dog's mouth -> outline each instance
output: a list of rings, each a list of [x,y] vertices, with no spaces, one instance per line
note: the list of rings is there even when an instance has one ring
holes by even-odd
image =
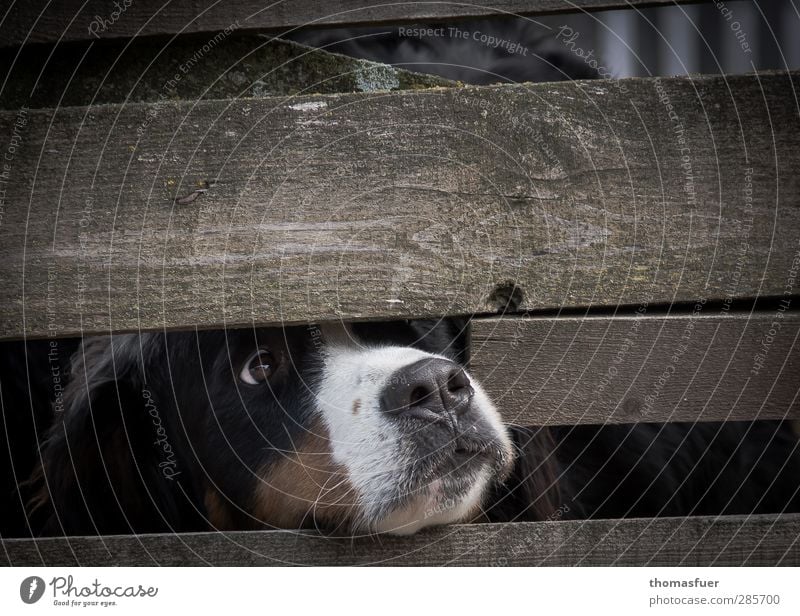
[[[410,473],[424,479],[442,478],[442,476],[468,474],[487,467],[493,477],[502,480],[506,478],[513,462],[512,450],[508,439],[491,427],[473,419],[460,422],[456,420],[436,425],[429,423],[422,429],[413,429],[414,421],[404,427],[405,439],[412,443],[413,452],[409,457]]]
[[[502,481],[506,477],[512,463],[512,455],[503,442],[498,438],[488,438],[482,439],[459,437],[453,441],[449,447],[445,448],[432,457],[430,464],[431,474],[437,478],[441,479],[449,477],[456,479],[463,477],[470,478],[478,472],[487,472],[491,480]]]
[[[384,500],[382,510],[375,518],[381,520],[377,524],[378,531],[399,534],[411,533],[425,526],[462,521],[475,517],[480,511],[484,494],[492,483],[502,481],[507,475],[513,463],[513,456],[510,448],[501,436],[466,436],[462,435],[429,453],[415,457],[391,480],[394,488]]]

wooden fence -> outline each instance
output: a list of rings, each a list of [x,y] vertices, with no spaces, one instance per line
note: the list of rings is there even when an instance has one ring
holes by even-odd
[[[188,73],[150,70],[133,104],[125,68],[109,65],[100,89],[80,90],[81,78],[58,91],[31,93],[31,107],[13,104],[26,76],[12,70],[0,95],[3,146],[0,274],[5,295],[0,318],[0,338],[41,337],[169,328],[265,325],[328,320],[474,314],[472,368],[511,423],[538,425],[619,422],[800,418],[800,313],[794,312],[800,259],[800,123],[797,72],[470,87],[401,74],[392,68],[340,59],[355,91],[324,94],[315,80],[283,89],[271,81],[269,96],[230,87],[222,98],[176,96]],[[1,541],[11,564],[625,564],[800,564],[800,515],[770,516],[463,525],[437,529],[409,538],[339,541],[304,532],[222,533]],[[219,36],[228,29],[289,28],[304,24],[367,23],[644,5],[658,2],[594,0],[377,5],[351,0],[338,13],[311,2],[290,3],[285,9],[193,3],[191,16],[174,6],[140,0],[102,32],[90,33],[89,24],[107,5],[89,2],[79,15],[19,2],[0,27],[6,58],[28,52],[27,42],[58,46],[65,65],[98,53],[92,35],[124,48],[142,34],[193,34],[166,42],[153,38],[154,66],[170,66],[168,58],[216,40],[200,63],[215,61],[229,77],[243,53],[225,48],[251,40],[253,49],[284,44],[251,33]],[[193,92],[219,87],[220,71],[198,71],[191,77]],[[294,50],[291,62],[310,62],[316,52]],[[63,107],[64,95],[84,102]],[[265,64],[264,79],[278,69]]]

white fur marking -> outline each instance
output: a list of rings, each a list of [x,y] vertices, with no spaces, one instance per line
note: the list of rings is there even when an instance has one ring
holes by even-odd
[[[446,358],[408,347],[390,346],[367,349],[359,349],[346,326],[326,326],[322,328],[325,343],[323,376],[317,395],[317,406],[329,431],[333,459],[348,470],[349,478],[359,495],[364,517],[364,525],[381,532],[408,534],[428,526],[461,520],[478,505],[491,478],[489,466],[481,470],[469,493],[456,501],[441,493],[441,481],[433,480],[410,504],[379,519],[387,503],[397,495],[397,484],[407,471],[409,451],[404,450],[404,437],[380,411],[380,397],[391,376],[400,369],[426,358]],[[470,378],[474,392],[474,402],[487,421],[505,443],[510,458],[511,447],[499,415],[481,386]],[[357,400],[359,412],[352,411]]]

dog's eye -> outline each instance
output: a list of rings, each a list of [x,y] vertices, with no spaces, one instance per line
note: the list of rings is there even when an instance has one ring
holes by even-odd
[[[260,349],[249,357],[239,375],[240,380],[251,385],[257,385],[266,382],[272,375],[276,366],[276,363],[272,353],[267,349]]]

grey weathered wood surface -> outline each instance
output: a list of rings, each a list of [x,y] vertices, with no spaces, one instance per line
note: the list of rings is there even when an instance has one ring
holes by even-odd
[[[172,102],[0,113],[0,135],[22,134],[8,169],[0,243],[0,284],[6,297],[0,316],[0,336],[90,333],[164,327],[240,325],[495,311],[510,280],[518,286],[517,309],[653,303],[783,294],[792,285],[791,272],[800,247],[800,123],[795,98],[798,73],[748,76],[581,82],[230,101]],[[683,130],[683,144],[660,97],[667,97]],[[693,179],[687,193],[687,168]]]
[[[650,6],[695,2],[699,0],[490,0],[479,3],[436,2],[376,3],[363,0],[341,0],[334,4],[308,0],[290,0],[266,5],[255,0],[228,2],[216,0],[200,0],[189,3],[174,1],[168,4],[157,0],[135,0],[115,19],[110,19],[115,5],[103,0],[88,0],[79,8],[69,3],[48,3],[43,0],[17,1],[0,27],[0,45],[16,45],[26,43],[120,37],[143,35],[204,32],[222,30],[238,22],[241,28],[260,29],[289,29],[306,25],[313,26],[440,20],[444,19],[512,14],[530,15],[568,11]],[[110,22],[105,29],[90,33],[89,26],[96,15]]]
[[[55,54],[49,45],[32,45],[19,50],[12,48],[0,49],[0,66],[10,67],[0,91],[0,108],[73,106],[139,102],[259,97],[285,95],[354,92],[418,88],[456,85],[449,80],[312,48],[293,42],[260,35],[234,33],[228,36],[211,34],[199,37],[180,37],[169,40],[154,39],[114,40],[98,45],[87,42],[65,46]]]
[[[64,538],[1,541],[6,564],[17,566],[90,566],[273,565],[383,565],[564,566],[583,565],[672,566],[800,565],[800,515],[796,514],[774,515],[581,521],[458,525],[430,530],[405,538],[390,537],[351,539],[333,539],[309,532],[276,531]]]
[[[706,309],[690,315],[679,316],[526,318],[474,320],[472,327],[472,371],[482,382],[507,422],[523,425],[556,425],[680,421],[710,421],[800,418],[800,313],[773,311],[763,313],[720,316],[719,310]]]

